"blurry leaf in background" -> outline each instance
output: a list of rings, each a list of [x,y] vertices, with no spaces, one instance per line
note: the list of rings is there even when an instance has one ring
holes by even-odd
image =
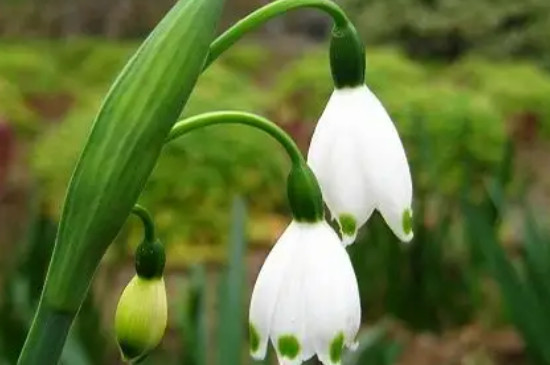
[[[0,347],[7,349],[5,355],[10,364],[16,362],[32,318],[34,308],[38,301],[47,266],[53,245],[56,226],[52,226],[51,221],[43,215],[39,194],[36,192],[27,203],[27,208],[29,220],[28,225],[29,229],[23,238],[21,244],[17,245],[14,254],[13,266],[8,268],[0,299],[0,330],[4,335]]]
[[[206,294],[207,280],[204,266],[196,265],[191,268],[189,276],[189,281],[185,287],[186,293],[182,307],[179,325],[183,342],[183,359],[182,363],[186,365],[206,365],[208,356],[208,335],[207,331],[208,327],[207,319]]]
[[[546,337],[550,330],[550,322],[548,312],[548,303],[541,302],[528,283],[523,280],[501,246],[496,239],[494,227],[484,217],[481,210],[473,206],[469,206],[466,217],[469,229],[473,230],[478,238],[477,242],[481,247],[485,255],[491,273],[498,283],[512,320],[522,334],[526,343],[528,351],[536,360],[546,364],[550,364],[550,349],[547,345]]]
[[[217,351],[217,364],[242,364],[243,352],[246,335],[245,327],[247,311],[244,298],[246,294],[245,286],[246,264],[245,257],[247,240],[246,239],[246,213],[244,201],[240,198],[235,198],[233,203],[232,222],[228,248],[229,252],[227,266],[221,276],[218,301]]]
[[[67,339],[66,345],[62,355],[60,363],[63,365],[92,365],[94,363],[89,360],[95,357],[88,357],[83,347],[83,343],[78,342],[73,333],[70,333]],[[101,362],[94,362],[98,364]]]
[[[531,209],[527,209],[525,216],[524,228],[525,243],[523,248],[525,259],[524,263],[525,269],[526,281],[529,282],[536,294],[547,308],[550,302],[550,267],[550,236],[540,228],[535,218]]]
[[[14,161],[15,147],[15,135],[11,126],[3,121],[0,115],[0,199],[4,194],[4,192],[7,186],[10,169]]]
[[[343,365],[391,365],[396,363],[402,350],[400,344],[387,338],[387,331],[385,322],[381,321],[360,332],[357,338],[358,346],[357,350],[344,352]]]
[[[2,333],[0,347],[6,349],[2,354],[11,365],[16,362],[32,320],[34,309],[39,299],[44,279],[54,244],[57,226],[45,212],[43,203],[37,188],[29,202],[29,213],[30,221],[27,236],[17,248],[16,257],[17,262],[14,268],[10,270],[2,288],[3,294],[0,298],[0,332]],[[105,339],[98,310],[93,300],[93,292],[90,292],[81,309],[76,322],[71,332],[60,363],[70,365],[99,365],[104,363],[104,357],[109,348]]]
[[[463,211],[465,219],[465,227],[471,242],[472,250],[477,250],[482,254],[489,273],[498,284],[502,295],[506,310],[511,320],[522,335],[529,355],[535,363],[550,364],[550,352],[547,344],[546,337],[550,330],[550,319],[548,288],[541,276],[548,270],[548,263],[544,260],[545,254],[550,248],[550,239],[543,240],[528,207],[524,222],[526,235],[523,257],[512,256],[499,241],[500,237],[499,230],[505,216],[507,202],[503,193],[510,182],[510,173],[513,163],[513,145],[509,142],[504,148],[500,165],[487,189],[486,197],[478,202],[466,193],[463,198]],[[470,183],[465,181],[466,186]],[[539,260],[534,258],[540,256]]]

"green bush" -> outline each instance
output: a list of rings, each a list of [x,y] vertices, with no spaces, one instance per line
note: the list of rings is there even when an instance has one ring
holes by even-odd
[[[344,4],[354,20],[363,36],[368,40],[368,44],[391,42],[400,46],[411,55],[425,59],[434,59],[455,60],[465,55],[474,53],[489,56],[495,59],[510,58],[528,58],[546,67],[550,67],[550,44],[547,35],[550,30],[550,3],[545,0],[531,0],[527,1],[503,0],[498,1],[484,0],[364,0],[345,0]]]

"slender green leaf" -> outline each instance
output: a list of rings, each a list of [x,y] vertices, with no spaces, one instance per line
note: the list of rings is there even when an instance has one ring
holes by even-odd
[[[343,360],[343,365],[390,365],[396,362],[401,351],[401,346],[397,343],[387,338],[387,328],[386,324],[384,321],[364,331],[360,332],[358,339],[359,347],[354,351],[349,351],[345,353]]]
[[[246,270],[245,265],[245,253],[246,243],[245,230],[246,212],[244,203],[242,199],[236,198],[233,204],[233,216],[229,247],[228,265],[222,277],[220,285],[218,331],[218,364],[241,364],[245,333],[244,329],[245,317],[245,306],[243,300],[245,293],[245,285],[244,285]]]
[[[522,335],[529,350],[533,352],[535,358],[540,359],[546,364],[550,364],[550,348],[547,342],[547,337],[550,332],[550,318],[546,315],[545,304],[540,302],[530,287],[523,282],[505,252],[496,239],[496,230],[481,209],[472,205],[467,205],[465,210],[468,229],[476,233],[471,236],[480,247],[487,261],[490,272],[499,285],[508,310],[512,320]]]
[[[543,308],[547,309],[547,317],[550,318],[550,240],[545,240],[530,210],[531,209],[527,209],[525,220],[524,248],[525,258],[524,264],[527,277],[525,282],[530,285],[532,289],[537,295],[539,299],[543,304]]]
[[[206,365],[207,361],[207,324],[206,299],[206,273],[203,266],[199,265],[191,269],[190,277],[186,293],[182,316],[180,322],[180,328],[182,332],[183,344],[183,364],[190,365]]]

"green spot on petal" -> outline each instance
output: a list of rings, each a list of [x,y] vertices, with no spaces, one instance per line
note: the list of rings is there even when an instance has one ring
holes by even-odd
[[[143,356],[145,351],[143,347],[143,346],[127,341],[120,341],[118,345],[121,352],[123,358],[127,361],[133,361]]]
[[[330,345],[329,354],[330,352],[330,358],[333,363],[339,363],[341,359],[344,345],[344,335],[341,331],[332,341]]]
[[[250,348],[252,352],[256,352],[259,348],[260,342],[260,338],[259,334],[256,329],[252,323],[249,323],[249,334]]]
[[[412,217],[412,210],[410,209],[406,209],[403,213],[402,220],[402,224],[404,233],[408,235],[408,234],[412,233],[413,222]]]
[[[279,337],[278,342],[278,346],[279,352],[282,356],[287,358],[292,359],[296,358],[300,351],[300,345],[296,337],[292,335],[284,335]]]
[[[353,236],[355,233],[357,228],[357,224],[355,218],[350,214],[341,214],[338,218],[342,233],[343,234],[347,236]]]

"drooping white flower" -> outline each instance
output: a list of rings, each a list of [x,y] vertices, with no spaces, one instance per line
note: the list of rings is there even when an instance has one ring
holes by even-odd
[[[324,221],[312,223],[301,223],[293,221],[280,238],[268,256],[257,279],[252,296],[249,316],[251,353],[254,358],[261,359],[265,357],[269,338],[277,353],[280,365],[297,365],[317,354],[322,364],[339,364],[344,345],[350,347],[354,345],[354,340],[360,325],[361,309],[357,281],[350,260],[344,247],[333,229]]]
[[[363,84],[359,86],[335,89],[320,119],[313,135],[308,155],[308,161],[319,182],[326,203],[332,215],[339,223],[344,243],[349,244],[354,241],[358,230],[368,219],[376,208],[396,236],[403,241],[409,241],[413,238],[412,225],[412,184],[408,163],[402,143],[395,127],[387,112],[376,96]]]

